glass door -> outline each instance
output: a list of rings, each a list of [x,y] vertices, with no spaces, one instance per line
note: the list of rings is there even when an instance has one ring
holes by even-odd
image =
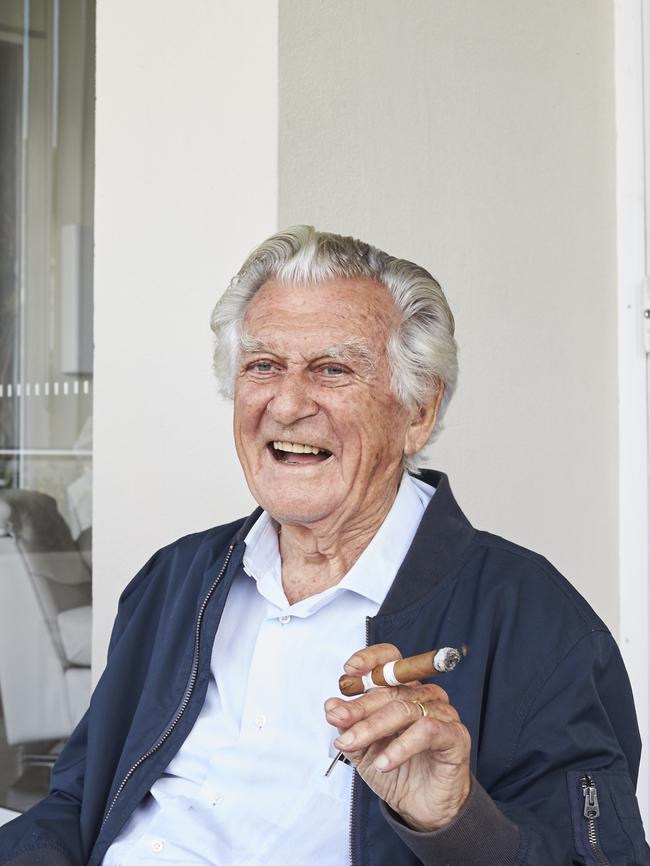
[[[89,0],[4,0],[0,5],[0,704],[0,806],[22,811],[46,793],[51,766],[63,743],[88,705],[90,690],[91,564],[92,544],[92,289],[94,150],[94,3]]]

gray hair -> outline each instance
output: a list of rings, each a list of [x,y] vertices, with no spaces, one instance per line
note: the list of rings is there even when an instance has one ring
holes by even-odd
[[[428,271],[412,262],[396,258],[360,240],[336,234],[316,231],[312,226],[300,225],[272,235],[251,253],[215,307],[211,319],[211,327],[216,337],[213,366],[224,396],[233,397],[238,359],[242,343],[242,326],[247,304],[262,285],[271,279],[290,284],[319,284],[335,278],[368,278],[384,286],[392,297],[400,314],[400,322],[388,341],[387,352],[393,393],[402,405],[409,410],[425,405],[444,386],[444,394],[432,440],[456,386],[458,372],[457,347],[454,337],[454,319],[441,287]],[[411,457],[404,459],[408,469],[416,468]]]

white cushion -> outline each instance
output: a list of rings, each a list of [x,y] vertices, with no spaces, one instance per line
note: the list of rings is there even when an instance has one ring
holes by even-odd
[[[0,826],[19,816],[20,813],[4,808],[0,808]]]
[[[61,640],[67,661],[72,665],[91,666],[91,636],[92,610],[91,606],[81,606],[60,612],[57,616]]]

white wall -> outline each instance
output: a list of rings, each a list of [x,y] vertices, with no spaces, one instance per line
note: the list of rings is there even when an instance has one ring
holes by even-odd
[[[441,280],[455,313],[461,352],[460,387],[428,464],[448,470],[458,498],[472,521],[544,553],[575,583],[614,630],[618,628],[617,467],[617,404],[614,50],[613,12],[610,0],[435,0],[352,2],[348,0],[280,0],[280,225],[304,222],[357,236],[425,265]]]
[[[109,632],[120,590],[154,549],[178,536],[247,513],[251,505],[230,441],[230,410],[218,403],[210,368],[209,314],[215,301],[251,246],[277,228],[277,7],[269,0],[171,3],[154,0],[99,0],[97,30],[95,333],[96,339],[94,497],[94,672],[102,672]]]
[[[230,441],[230,408],[218,403],[210,370],[209,314],[214,301],[251,246],[281,225],[302,222],[357,235],[430,267],[444,284],[457,317],[462,372],[459,391],[429,463],[446,469],[471,520],[545,553],[575,582],[615,631],[618,624],[615,150],[612,4],[609,0],[435,0],[327,0],[279,0],[266,0],[166,3],[149,0],[99,0],[97,34],[96,292],[94,669],[100,672],[119,591],[154,549],[180,535],[246,512],[251,503]]]

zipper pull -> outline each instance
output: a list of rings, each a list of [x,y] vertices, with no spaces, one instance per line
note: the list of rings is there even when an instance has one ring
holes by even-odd
[[[588,819],[593,819],[599,817],[600,813],[596,786],[593,780],[590,776],[585,776],[581,781],[583,795],[585,800],[584,811],[584,816]]]

